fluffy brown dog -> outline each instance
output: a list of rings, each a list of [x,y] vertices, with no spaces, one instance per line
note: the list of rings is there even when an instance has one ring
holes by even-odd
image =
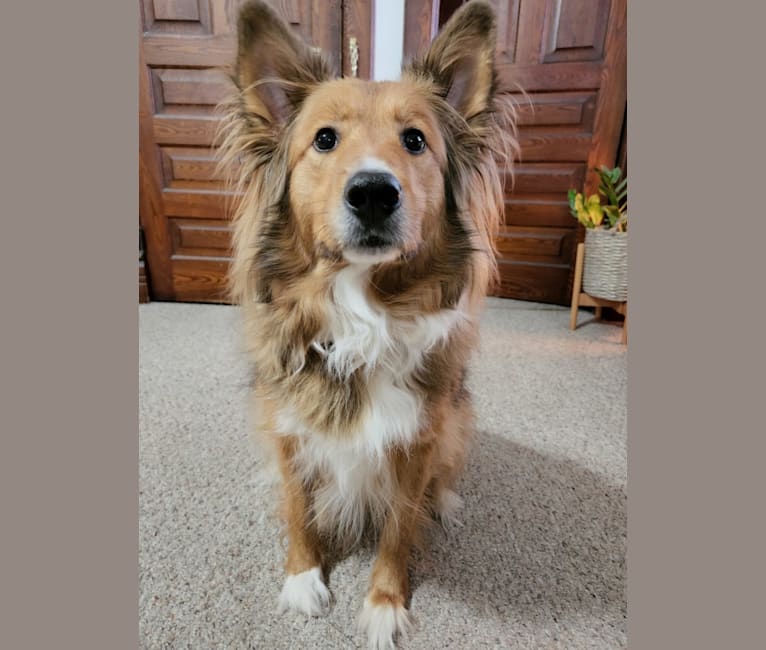
[[[378,537],[378,551],[360,621],[372,647],[392,647],[396,636],[407,632],[408,564],[411,549],[431,513],[448,519],[461,501],[452,489],[460,473],[472,424],[470,397],[465,387],[466,367],[476,339],[477,317],[495,270],[494,240],[503,210],[503,174],[514,146],[511,103],[496,94],[494,13],[486,3],[470,2],[454,16],[423,57],[406,67],[399,83],[334,78],[322,54],[306,46],[265,3],[251,1],[240,10],[235,82],[240,91],[228,107],[223,148],[226,162],[236,163],[236,183],[243,196],[236,215],[235,256],[231,277],[234,299],[243,307],[249,351],[255,364],[256,429],[268,443],[281,474],[283,513],[288,541],[285,581],[279,607],[318,616],[329,606],[329,593],[322,579],[322,561],[329,544],[347,546],[371,529]]]

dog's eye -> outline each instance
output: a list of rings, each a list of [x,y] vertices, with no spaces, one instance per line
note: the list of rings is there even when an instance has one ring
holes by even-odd
[[[411,128],[404,131],[402,135],[402,142],[405,149],[414,154],[422,153],[425,149],[426,143],[424,134],[418,129]]]
[[[319,130],[315,136],[314,141],[314,147],[317,151],[324,152],[330,151],[336,147],[338,139],[337,134],[333,128],[326,127]]]

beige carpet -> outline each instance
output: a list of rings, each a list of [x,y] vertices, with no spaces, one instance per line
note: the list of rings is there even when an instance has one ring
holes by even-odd
[[[478,431],[470,462],[459,490],[465,501],[462,529],[449,538],[440,529],[431,536],[430,551],[414,561],[412,608],[417,630],[406,647],[416,649],[471,648],[620,648],[626,646],[626,421],[627,353],[617,326],[592,322],[589,312],[581,311],[579,330],[569,332],[567,309],[517,301],[491,300],[482,323],[482,347],[474,362],[470,380],[478,413]],[[140,306],[140,635],[142,648],[292,648],[360,648],[365,640],[354,631],[371,564],[370,551],[357,552],[336,565],[328,579],[335,602],[328,618],[307,620],[295,614],[275,615],[275,604],[281,587],[283,554],[268,492],[256,482],[258,459],[249,442],[244,411],[249,372],[240,352],[238,310],[227,306],[153,303]]]

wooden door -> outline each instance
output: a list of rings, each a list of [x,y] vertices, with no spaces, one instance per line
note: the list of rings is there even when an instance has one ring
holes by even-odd
[[[218,123],[215,107],[231,87],[221,68],[233,64],[236,50],[236,16],[241,0],[141,0],[139,87],[140,165],[140,218],[145,237],[146,257],[152,300],[226,302],[225,279],[230,259],[230,228],[227,198],[221,178],[215,176],[215,151],[211,148]],[[344,37],[356,36],[359,47],[359,76],[370,76],[370,41],[372,18],[370,3],[346,0],[273,0],[274,5],[306,40],[326,51],[333,61],[336,70],[350,73],[349,49],[341,47]]]
[[[497,62],[503,84],[518,85],[528,94],[529,102],[518,94],[521,155],[515,169],[515,185],[507,184],[505,222],[498,240],[501,283],[495,295],[560,304],[570,304],[576,245],[584,233],[570,214],[566,196],[569,188],[586,189],[588,194],[597,191],[597,176],[591,171],[594,166],[615,164],[626,110],[626,0],[493,0],[498,16]],[[459,0],[406,0],[404,52],[406,59],[425,47],[441,24],[463,3]]]

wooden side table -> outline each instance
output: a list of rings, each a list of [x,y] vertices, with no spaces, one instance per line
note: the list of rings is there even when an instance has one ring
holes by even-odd
[[[578,307],[583,306],[591,306],[595,307],[595,318],[600,320],[603,307],[608,307],[613,309],[624,316],[624,322],[621,342],[627,344],[628,309],[626,301],[615,301],[594,297],[582,291],[582,283],[584,260],[584,251],[585,247],[584,243],[579,243],[577,248],[573,290],[570,317],[570,329],[575,330],[577,326]]]

